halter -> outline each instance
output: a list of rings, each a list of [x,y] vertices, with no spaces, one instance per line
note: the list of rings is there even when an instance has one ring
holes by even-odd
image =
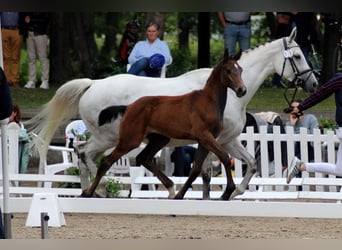
[[[298,86],[303,85],[310,77],[313,72],[314,71],[310,68],[300,72],[293,58],[293,54],[292,50],[289,50],[294,47],[288,47],[287,42],[285,37],[281,40],[283,41],[284,49],[284,60],[282,70],[282,72],[280,76],[281,78],[280,82],[285,88],[284,96],[289,106],[294,99],[298,89]],[[288,86],[283,83],[282,79],[286,64],[287,59],[289,61],[295,76],[294,80],[293,81],[295,84],[295,90],[292,97],[291,101],[287,98],[286,93],[288,89]],[[299,77],[309,72],[310,72],[305,80],[304,80]],[[298,44],[297,46],[293,46],[295,47],[299,47]]]

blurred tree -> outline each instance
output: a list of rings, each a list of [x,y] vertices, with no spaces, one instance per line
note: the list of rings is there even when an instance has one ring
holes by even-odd
[[[322,83],[326,82],[328,79],[332,77],[333,69],[333,56],[334,50],[340,38],[340,34],[339,30],[341,26],[342,22],[342,12],[332,12],[330,13],[322,13],[323,20],[324,26],[324,35],[323,58],[323,64],[321,76],[320,81]]]
[[[98,52],[96,43],[95,43],[93,22],[94,20],[93,14],[89,13],[66,13],[58,12],[52,14],[52,17],[50,29],[50,82],[54,82],[59,84],[76,77],[95,77],[95,70],[98,59]]]
[[[198,15],[198,56],[197,67],[200,68],[206,67],[210,67],[210,23],[211,17],[210,12],[199,12]]]

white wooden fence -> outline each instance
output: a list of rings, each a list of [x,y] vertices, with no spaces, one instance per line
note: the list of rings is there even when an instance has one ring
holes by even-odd
[[[239,216],[302,217],[331,218],[342,218],[342,192],[341,194],[342,179],[317,173],[309,176],[307,173],[303,173],[303,177],[294,179],[291,185],[287,185],[281,171],[281,141],[287,141],[288,165],[294,154],[294,142],[301,141],[302,160],[307,161],[307,142],[313,142],[314,148],[315,161],[321,161],[325,159],[329,162],[335,163],[336,155],[337,139],[333,132],[323,135],[316,129],[312,135],[307,134],[305,129],[300,130],[300,134],[294,134],[293,129],[289,127],[286,134],[281,134],[279,128],[275,126],[273,134],[267,134],[266,127],[260,127],[260,133],[255,133],[251,128],[247,128],[247,132],[240,135],[239,139],[247,141],[247,150],[254,155],[254,141],[260,141],[261,149],[261,163],[263,176],[252,178],[249,188],[244,194],[229,202],[196,200],[201,198],[201,192],[196,190],[188,191],[187,200],[178,201],[156,198],[165,197],[166,193],[162,189],[143,191],[138,188],[141,184],[160,183],[153,177],[137,177],[123,178],[122,181],[130,185],[135,198],[102,199],[96,198],[85,199],[74,197],[80,194],[81,189],[73,189],[30,187],[11,187],[10,208],[12,212],[28,212],[33,193],[50,192],[59,194],[58,201],[62,212],[87,213],[120,213],[143,214],[169,214],[192,215]],[[31,181],[78,182],[79,178],[75,176],[56,175],[52,176],[32,175],[22,175],[11,171],[10,180],[15,181]],[[240,183],[242,176],[242,162],[235,160],[235,182]],[[268,159],[268,141],[273,141],[275,160],[270,163]],[[225,177],[215,177],[212,181],[212,185],[224,186]],[[184,183],[185,178],[173,177],[175,182],[179,184]],[[218,190],[212,193],[212,198],[218,198],[222,191]],[[195,184],[201,185],[201,179],[197,178]],[[9,142],[9,150],[14,154]],[[137,197],[146,197],[151,199],[142,199]]]

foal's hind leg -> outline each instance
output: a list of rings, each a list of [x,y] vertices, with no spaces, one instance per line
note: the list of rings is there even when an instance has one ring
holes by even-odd
[[[143,165],[155,175],[163,184],[168,190],[169,192],[169,198],[173,198],[175,195],[174,187],[174,183],[153,163],[153,158],[157,152],[165,146],[170,140],[169,138],[159,134],[150,134],[147,136],[148,142],[148,143],[144,149],[140,152],[136,158],[136,161],[137,165]]]
[[[186,192],[193,182],[199,175],[200,174],[203,162],[205,159],[209,152],[206,148],[202,147],[200,143],[198,146],[198,148],[195,153],[195,161],[191,170],[188,178],[186,182],[182,187],[175,197],[175,199],[183,199],[185,195]]]
[[[122,156],[128,152],[130,151],[128,150],[122,151],[115,148],[113,152],[109,155],[105,157],[102,161],[100,166],[98,169],[94,180],[90,187],[82,192],[81,196],[84,197],[89,197],[93,196],[94,193],[102,178],[106,173],[112,165],[115,162]]]

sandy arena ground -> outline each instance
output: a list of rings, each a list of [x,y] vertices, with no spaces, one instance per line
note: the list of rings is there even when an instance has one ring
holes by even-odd
[[[284,218],[224,217],[194,216],[183,216],[149,215],[78,214],[65,213],[66,226],[56,228],[48,227],[48,239],[340,239],[342,236],[342,219],[318,219]],[[26,218],[26,214],[14,214],[12,221],[12,239],[41,239],[41,229],[37,228],[25,227]]]

